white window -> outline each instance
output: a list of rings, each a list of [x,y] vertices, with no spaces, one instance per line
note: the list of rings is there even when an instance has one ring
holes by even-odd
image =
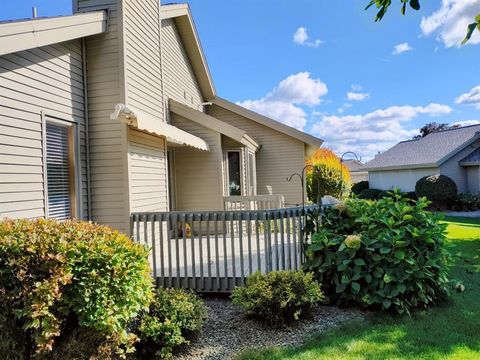
[[[46,190],[46,214],[48,218],[54,218],[60,220],[70,219],[76,217],[76,208],[77,204],[76,199],[75,183],[74,128],[71,124],[58,122],[47,122],[45,126],[45,148],[46,182],[45,186]]]

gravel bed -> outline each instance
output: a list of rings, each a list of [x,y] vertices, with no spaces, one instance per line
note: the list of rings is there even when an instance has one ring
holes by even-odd
[[[176,355],[174,359],[183,360],[230,359],[245,349],[279,346],[289,346],[300,345],[316,332],[322,332],[336,327],[347,320],[362,319],[366,317],[366,313],[353,309],[339,309],[335,307],[319,307],[313,311],[309,319],[304,319],[290,327],[277,329],[269,327],[258,321],[246,318],[243,312],[227,298],[210,298],[205,298],[205,303],[208,310],[208,318],[200,335]]]

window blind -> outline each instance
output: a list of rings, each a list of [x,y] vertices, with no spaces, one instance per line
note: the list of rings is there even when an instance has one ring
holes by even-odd
[[[70,146],[69,141],[69,128],[57,125],[47,123],[46,128],[46,154],[47,174],[48,196],[48,214],[49,218],[54,218],[59,220],[63,220],[71,218],[71,184],[70,163],[69,150]]]

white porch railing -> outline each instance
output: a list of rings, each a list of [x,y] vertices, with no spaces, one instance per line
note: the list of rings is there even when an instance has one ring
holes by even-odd
[[[224,206],[224,211],[236,211],[255,210],[259,210],[280,209],[285,207],[284,195],[277,194],[279,195],[266,195],[244,196],[227,196],[223,198]]]
[[[160,286],[189,288],[201,292],[231,292],[235,287],[244,285],[246,277],[256,271],[267,272],[275,270],[300,269],[304,258],[304,210],[301,207],[263,210],[141,213],[133,213],[131,217],[132,239],[151,248],[150,259],[152,266],[152,274]],[[314,207],[307,207],[305,211],[310,211]]]

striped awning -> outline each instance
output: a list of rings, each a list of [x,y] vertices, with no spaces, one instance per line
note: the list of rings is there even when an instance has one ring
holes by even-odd
[[[121,121],[133,128],[158,136],[165,138],[169,142],[178,145],[188,146],[205,151],[209,151],[209,146],[204,140],[183,130],[164,122],[160,119],[138,111],[133,111],[123,104],[117,104],[115,108],[115,112],[111,114],[111,119]]]

